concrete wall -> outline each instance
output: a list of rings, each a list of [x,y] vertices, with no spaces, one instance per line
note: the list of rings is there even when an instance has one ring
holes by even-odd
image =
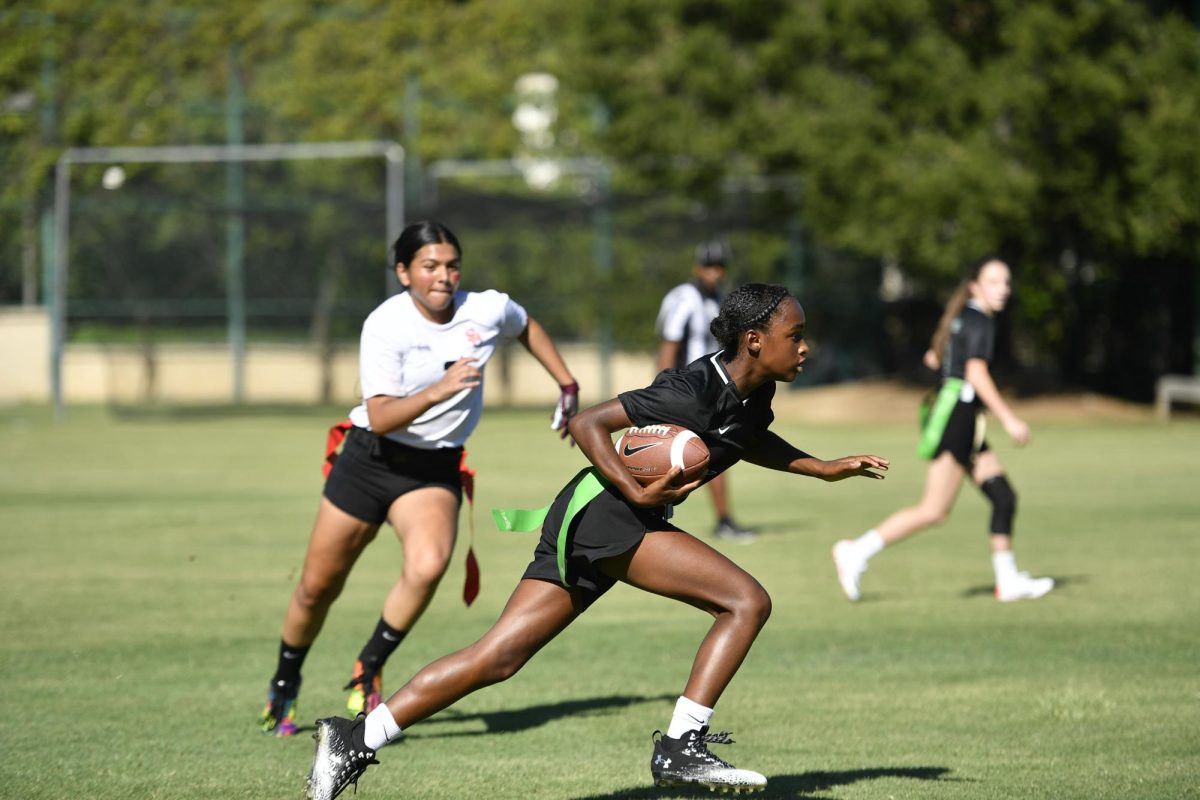
[[[233,375],[228,347],[221,343],[170,343],[145,347],[134,344],[70,344],[63,356],[63,390],[65,403],[143,403],[147,402],[211,404],[228,402],[232,396]],[[247,349],[245,371],[245,401],[253,403],[318,403],[325,400],[350,406],[359,401],[357,347],[344,346],[324,359],[317,348],[293,344],[252,344]],[[0,404],[50,401],[49,353],[50,349],[49,319],[44,309],[0,308]],[[551,405],[558,399],[557,386],[536,361],[518,344],[501,349],[486,371],[485,404]],[[561,352],[580,383],[585,404],[605,399],[600,396],[600,361],[597,347],[586,344],[560,344]],[[652,354],[615,353],[610,361],[610,387],[613,392],[645,385],[654,377]]]
[[[50,351],[50,325],[47,310],[41,307],[12,306],[0,308],[0,403],[44,403],[50,399],[49,367]]]

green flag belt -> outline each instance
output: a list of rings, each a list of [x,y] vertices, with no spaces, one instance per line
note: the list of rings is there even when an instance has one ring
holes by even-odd
[[[917,455],[924,459],[932,459],[941,440],[947,424],[960,396],[964,380],[959,378],[949,378],[944,381],[932,402],[928,395],[922,400],[920,411],[921,436],[917,448]]]
[[[557,562],[560,578],[564,586],[568,586],[566,574],[566,560],[568,545],[568,531],[573,520],[583,508],[605,490],[609,484],[594,467],[586,467],[572,478],[568,485],[577,481],[573,491],[557,535]],[[492,515],[498,529],[505,532],[526,532],[540,529],[553,503],[542,508],[533,510],[515,509],[492,509]]]

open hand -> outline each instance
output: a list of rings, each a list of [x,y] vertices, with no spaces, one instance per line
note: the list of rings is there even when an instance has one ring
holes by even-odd
[[[882,480],[885,476],[871,470],[888,471],[890,460],[873,455],[856,455],[829,461],[823,461],[820,477],[824,480],[832,482],[856,476],[867,477]]]

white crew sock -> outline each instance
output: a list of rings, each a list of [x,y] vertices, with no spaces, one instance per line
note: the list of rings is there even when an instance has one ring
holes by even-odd
[[[366,746],[372,750],[378,750],[387,744],[402,737],[402,729],[396,722],[386,704],[381,703],[365,718],[364,742]]]
[[[684,696],[680,696],[675,707],[671,722],[667,732],[668,737],[678,739],[690,731],[697,731],[707,725],[713,713],[713,709],[701,705],[690,700]]]
[[[1017,577],[1017,571],[1014,554],[1010,551],[994,552],[992,558],[995,575],[997,583],[1002,583]]]
[[[865,561],[876,555],[884,549],[885,543],[882,537],[876,529],[871,529],[854,541],[855,548],[861,558]]]

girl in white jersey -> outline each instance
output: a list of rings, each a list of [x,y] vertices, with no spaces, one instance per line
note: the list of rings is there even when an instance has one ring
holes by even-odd
[[[978,260],[948,304],[924,361],[931,369],[942,369],[942,383],[938,399],[926,416],[919,454],[930,460],[924,495],[917,505],[899,510],[855,540],[842,540],[833,547],[833,558],[841,587],[850,601],[859,600],[861,577],[869,559],[891,545],[944,520],[952,508],[963,480],[968,475],[993,507],[989,527],[998,601],[1041,598],[1055,586],[1052,577],[1033,578],[1017,570],[1012,549],[1012,528],[1017,496],[1008,481],[1003,466],[984,438],[983,407],[992,411],[1018,446],[1026,445],[1030,438],[1029,426],[1013,413],[996,388],[989,369],[994,347],[994,315],[1004,309],[1012,289],[1009,265],[994,257]]]
[[[567,423],[578,409],[578,386],[546,331],[504,292],[460,292],[461,248],[453,232],[437,222],[420,222],[406,228],[393,246],[396,274],[407,291],[388,299],[371,313],[363,325],[360,354],[360,378],[363,402],[351,412],[347,442],[328,476],[299,581],[292,596],[283,625],[278,663],[261,720],[263,731],[284,737],[296,733],[295,715],[302,663],[356,560],[386,520],[393,526],[404,548],[403,574],[388,594],[376,629],[355,663],[348,706],[354,712],[371,710],[381,701],[381,667],[425,610],[445,571],[454,546],[462,490],[460,476],[463,445],[479,421],[482,408],[483,369],[501,340],[517,338],[559,384],[561,393],[551,426],[567,437]]]

